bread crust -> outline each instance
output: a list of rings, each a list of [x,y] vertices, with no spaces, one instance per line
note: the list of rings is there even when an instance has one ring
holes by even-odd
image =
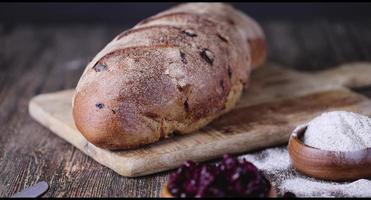
[[[266,46],[263,32],[256,22],[227,4],[219,3],[189,3],[180,5],[142,21],[131,29],[120,34],[104,47],[87,66],[77,85],[73,100],[73,116],[76,126],[88,141],[99,147],[110,149],[130,149],[153,143],[174,133],[188,134],[206,125],[214,119],[233,108],[239,99],[243,90],[244,85],[248,82],[251,71],[259,66],[264,62],[266,55]]]

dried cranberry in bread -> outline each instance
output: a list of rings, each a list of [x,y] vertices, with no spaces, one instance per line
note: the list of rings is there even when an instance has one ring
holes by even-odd
[[[188,3],[179,5],[142,21],[131,29],[120,34],[104,47],[87,66],[77,85],[73,101],[73,115],[76,126],[88,141],[99,147],[110,149],[124,149],[133,148],[152,143],[169,136],[175,132],[182,134],[190,133],[206,125],[214,119],[233,108],[240,97],[244,86],[249,80],[250,72],[264,62],[266,55],[266,48],[264,35],[258,24],[253,20],[228,4],[218,3]]]

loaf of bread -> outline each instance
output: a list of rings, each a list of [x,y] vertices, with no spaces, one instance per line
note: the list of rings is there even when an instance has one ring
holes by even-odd
[[[186,3],[174,7],[142,21],[132,28],[119,34],[98,53],[87,66],[78,83],[73,100],[73,117],[77,128],[89,142],[101,148],[114,149],[125,149],[134,148],[153,143],[176,133],[181,134],[188,134],[206,125],[213,120],[232,109],[239,99],[244,87],[248,82],[251,71],[259,66],[264,62],[266,55],[266,42],[262,30],[256,22],[228,4],[218,3]]]

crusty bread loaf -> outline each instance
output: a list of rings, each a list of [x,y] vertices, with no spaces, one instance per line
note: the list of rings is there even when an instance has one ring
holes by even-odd
[[[219,3],[188,3],[179,5],[142,21],[131,29],[120,34],[104,47],[87,66],[77,86],[73,101],[73,116],[77,127],[87,140],[99,147],[111,149],[125,149],[138,147],[147,144],[153,143],[174,133],[186,134],[196,130],[206,125],[214,119],[233,108],[240,97],[243,90],[243,86],[248,83],[250,72],[264,62],[266,55],[266,48],[264,34],[256,22],[227,4]]]

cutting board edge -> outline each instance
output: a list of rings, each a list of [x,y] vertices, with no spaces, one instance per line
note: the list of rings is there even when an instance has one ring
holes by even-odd
[[[95,146],[82,137],[81,139],[89,145],[79,145],[74,143],[70,138],[64,137],[62,133],[64,129],[68,129],[69,132],[74,132],[78,131],[68,126],[65,126],[51,114],[45,111],[41,105],[43,97],[55,96],[55,95],[69,92],[72,90],[64,90],[56,92],[37,95],[30,100],[28,108],[30,116],[36,121],[42,125],[62,139],[69,143],[99,163],[111,169],[122,176],[129,177],[138,177],[173,169],[180,165],[185,158],[185,157],[190,157],[194,160],[200,161],[204,161],[217,158],[225,153],[238,154],[248,151],[252,151],[258,148],[256,147],[237,145],[239,149],[234,149],[227,152],[225,146],[229,146],[226,143],[228,143],[229,139],[223,141],[221,145],[216,145],[218,142],[206,145],[211,153],[207,155],[197,155],[189,156],[192,152],[197,150],[194,148],[182,149],[182,151],[176,151],[165,154],[155,154],[153,158],[144,157],[143,159],[137,159],[122,157],[109,151]],[[140,166],[148,166],[142,163],[150,163],[150,161],[158,159],[162,160],[167,157],[169,157],[173,160],[168,161],[173,164],[166,164],[165,167],[157,168],[151,167],[145,170],[140,170]],[[96,150],[104,154],[105,158],[109,158],[108,161],[99,159],[99,157],[92,155]],[[241,136],[241,142],[249,142],[247,138]],[[109,164],[113,162],[121,162],[120,166]],[[54,127],[49,124],[52,122],[47,122],[46,118],[50,121],[53,121]],[[235,139],[231,138],[229,143],[231,142],[235,143]],[[277,143],[273,143],[269,145],[272,146],[279,144]],[[283,144],[287,140],[280,142]],[[202,150],[206,150],[204,145]],[[212,147],[219,146],[216,148]],[[183,155],[188,154],[188,156]]]
[[[59,137],[81,151],[89,157],[95,161],[114,171],[120,175],[127,177],[135,177],[135,171],[133,167],[134,166],[133,162],[128,162],[131,158],[124,158],[112,153],[107,150],[99,148],[89,142],[84,138],[82,139],[89,145],[81,145],[84,146],[92,146],[89,148],[85,149],[73,143],[70,139],[63,136],[60,130],[57,130],[50,126],[50,124],[42,119],[44,116],[53,120],[57,127],[63,127],[62,122],[59,122],[59,120],[54,119],[54,117],[43,110],[43,108],[39,105],[38,100],[43,97],[60,93],[66,92],[66,90],[62,90],[64,91],[60,91],[52,93],[41,94],[34,97],[29,101],[28,107],[28,111],[30,115],[34,120]],[[108,157],[112,160],[118,161],[122,163],[120,167],[115,166],[110,164],[96,156],[93,156],[91,152],[93,150],[98,149],[101,153],[105,154],[106,158]],[[67,127],[70,132],[77,132],[74,129]]]
[[[185,158],[195,161],[200,162],[211,160],[219,158],[225,154],[240,154],[260,149],[260,147],[250,146],[244,146],[240,145],[236,148],[227,150],[227,153],[225,147],[229,145],[226,141],[236,144],[235,138],[232,139],[217,142],[204,145],[202,147],[204,151],[205,146],[211,146],[206,149],[211,149],[219,143],[224,144],[219,146],[212,151],[206,155],[196,153],[198,154],[193,155],[192,152],[200,152],[199,148],[191,148],[183,149],[180,151],[176,151],[165,154],[159,154],[159,156],[155,156],[154,158],[150,159],[145,162],[143,162],[145,159],[138,160],[132,163],[134,168],[131,172],[132,177],[138,177],[174,169],[180,166],[184,162]],[[163,167],[159,168],[150,167],[150,165],[145,164],[154,160],[163,160],[167,157],[174,158],[176,157],[178,159],[170,160],[171,164],[167,164]],[[288,142],[288,137],[281,140],[283,141],[276,142],[272,142],[265,147],[272,147],[285,144]],[[145,170],[138,170],[138,166],[147,166],[151,169]],[[248,139],[241,134],[241,142],[247,142]],[[188,156],[182,156],[186,154]],[[287,134],[288,136],[291,134]]]

